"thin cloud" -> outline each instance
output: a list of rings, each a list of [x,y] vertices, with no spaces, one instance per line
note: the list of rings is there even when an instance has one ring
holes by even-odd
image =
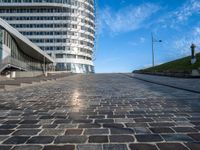
[[[200,35],[200,27],[195,27],[193,33],[194,36],[196,36]]]
[[[177,50],[178,50],[179,53],[181,53],[181,55],[186,55],[190,54],[190,47],[193,42],[196,46],[197,45],[198,50],[200,46],[200,29],[199,27],[195,27],[193,30],[186,35],[181,38],[180,38],[176,40],[175,41],[173,44],[174,48]]]
[[[172,49],[170,50],[169,50],[169,54],[173,56],[185,56],[190,54],[190,46],[193,42],[194,43],[198,46],[200,46],[200,27],[199,29],[200,21],[198,20],[197,19],[195,24],[190,21],[196,16],[200,15],[200,1],[198,0],[187,0],[179,7],[174,10],[167,13],[162,17],[158,19],[158,21],[151,26],[155,26],[154,30],[158,31],[157,32],[162,30],[163,27],[167,30],[175,31],[180,33],[184,33],[181,35],[176,35],[178,34],[171,35],[171,39],[174,39],[172,40],[168,40],[169,44],[165,44],[167,48],[165,49]],[[186,28],[184,28],[187,27],[187,31]]]
[[[184,22],[188,20],[192,15],[198,13],[196,14],[200,14],[200,1],[198,0],[190,0],[184,4],[180,9],[175,12],[174,11],[174,15],[175,15],[177,20],[180,22]]]
[[[157,23],[159,26],[160,27],[166,28],[170,27],[171,28],[177,29],[181,26],[179,25],[184,25],[188,23],[189,19],[194,15],[199,15],[200,13],[200,1],[198,0],[187,0],[182,6],[177,8],[177,9],[170,12],[165,15],[159,19],[158,19]]]
[[[129,45],[134,46],[140,45],[144,43],[145,43],[146,39],[144,37],[140,37],[140,38],[134,41],[132,41],[128,42]]]
[[[140,38],[140,43],[143,43],[147,40],[143,37]]]
[[[112,33],[117,33],[124,32],[133,31],[137,29],[141,28],[145,26],[145,22],[155,13],[161,8],[159,6],[154,4],[147,3],[137,6],[131,6],[123,8],[117,12],[116,12],[109,7],[106,8],[101,11],[100,22],[101,28],[105,29],[109,29]]]

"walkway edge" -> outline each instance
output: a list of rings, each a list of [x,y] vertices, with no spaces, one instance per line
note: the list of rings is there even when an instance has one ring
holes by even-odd
[[[144,79],[137,77],[134,76],[134,73],[133,76],[132,76],[128,74],[123,74],[121,75],[126,75],[127,77],[139,80],[146,82],[148,82],[154,84],[165,86],[177,89],[182,90],[189,92],[200,94],[200,91],[193,90],[185,88],[183,88],[171,85],[163,83],[157,82],[152,81]]]

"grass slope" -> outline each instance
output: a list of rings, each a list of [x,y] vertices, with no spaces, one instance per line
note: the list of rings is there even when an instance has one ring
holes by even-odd
[[[191,62],[191,56],[182,58],[177,60],[166,63],[153,67],[141,70],[139,71],[146,73],[160,72],[161,73],[179,73],[190,74],[192,70],[192,69],[196,69],[200,68],[200,53],[199,53],[195,56],[197,56],[197,61],[196,63],[192,65]]]

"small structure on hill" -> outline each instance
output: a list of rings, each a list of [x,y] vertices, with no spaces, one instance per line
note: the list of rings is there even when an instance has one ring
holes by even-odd
[[[196,62],[196,52],[195,51],[196,45],[192,43],[191,48],[191,64],[195,64]]]

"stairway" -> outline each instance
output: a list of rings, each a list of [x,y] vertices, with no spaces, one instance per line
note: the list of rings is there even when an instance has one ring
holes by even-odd
[[[28,85],[42,83],[46,81],[51,81],[66,77],[67,77],[74,74],[70,73],[61,73],[63,74],[50,75],[47,77],[43,76],[33,77],[27,77],[11,79],[6,78],[1,76],[0,79],[0,91],[9,90],[14,88],[23,86]]]

